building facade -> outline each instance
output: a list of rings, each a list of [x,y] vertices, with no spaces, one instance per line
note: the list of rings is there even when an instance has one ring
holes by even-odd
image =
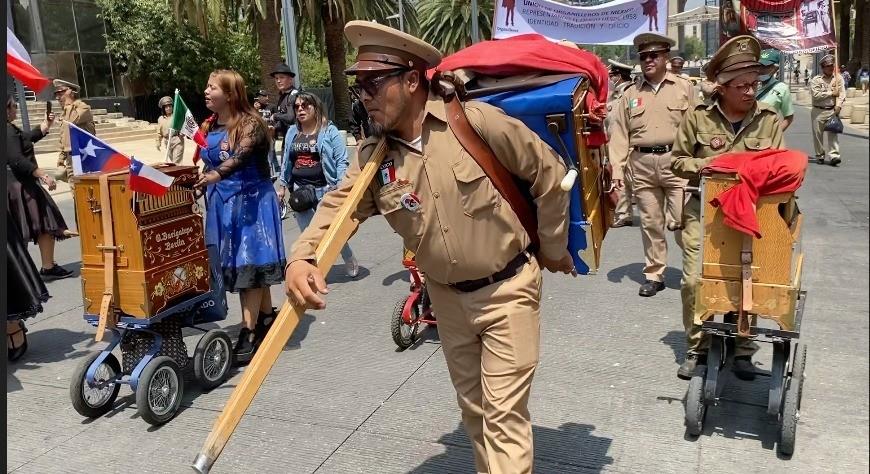
[[[117,98],[124,95],[120,74],[111,57],[106,51],[106,24],[100,16],[100,9],[93,0],[7,0],[8,22],[32,57],[33,64],[48,77],[66,80],[79,84],[82,88],[81,97],[91,99]],[[51,89],[46,89],[39,97],[45,100],[51,96]]]

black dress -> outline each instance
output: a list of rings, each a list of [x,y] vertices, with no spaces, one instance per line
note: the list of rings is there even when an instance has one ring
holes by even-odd
[[[7,212],[7,274],[6,289],[8,297],[7,312],[7,320],[27,319],[43,311],[42,303],[46,302],[49,298],[48,291],[39,273],[26,248],[26,244],[11,213]]]
[[[32,174],[38,167],[34,153],[33,143],[38,141],[45,136],[39,127],[34,128],[30,133],[23,131],[13,124],[7,121],[7,178],[8,210],[15,221],[25,242],[30,241],[36,243],[39,236],[43,234],[51,234],[57,241],[67,238],[64,233],[68,228],[58,207],[48,192]]]

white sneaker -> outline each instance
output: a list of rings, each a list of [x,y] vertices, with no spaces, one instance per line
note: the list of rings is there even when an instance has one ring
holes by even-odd
[[[348,277],[353,278],[357,277],[359,273],[359,263],[355,257],[352,257],[349,261],[345,263],[346,269],[346,273]]]

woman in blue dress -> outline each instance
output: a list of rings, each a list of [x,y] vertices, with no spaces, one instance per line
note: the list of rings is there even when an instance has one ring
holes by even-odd
[[[208,146],[202,155],[205,167],[196,188],[206,187],[207,204],[206,227],[206,243],[217,247],[225,285],[228,291],[240,293],[243,323],[234,351],[238,362],[249,362],[275,317],[275,311],[272,305],[270,287],[283,282],[286,261],[277,196],[271,181],[268,154],[271,146],[266,123],[248,102],[244,81],[236,71],[218,70],[211,74],[204,92],[206,105],[214,114],[203,124]]]

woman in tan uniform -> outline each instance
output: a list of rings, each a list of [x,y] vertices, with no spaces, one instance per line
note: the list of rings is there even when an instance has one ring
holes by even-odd
[[[696,107],[684,116],[674,143],[671,166],[675,175],[689,180],[689,187],[698,187],[701,172],[715,157],[724,153],[742,151],[758,151],[783,148],[783,136],[777,111],[768,105],[757,101],[755,95],[760,84],[759,75],[768,69],[759,63],[761,49],[757,40],[750,36],[738,36],[725,43],[714,55],[706,69],[707,79],[713,87],[710,100]],[[704,364],[709,340],[695,322],[695,317],[703,311],[695,306],[695,298],[700,276],[700,245],[703,233],[700,217],[701,203],[697,193],[692,193],[683,212],[684,227],[677,238],[683,250],[683,272],[681,290],[684,323],[688,348],[685,360],[678,370],[678,378],[690,379],[697,364]],[[740,379],[751,380],[756,376],[751,358],[758,347],[750,340],[737,338],[733,370]]]

